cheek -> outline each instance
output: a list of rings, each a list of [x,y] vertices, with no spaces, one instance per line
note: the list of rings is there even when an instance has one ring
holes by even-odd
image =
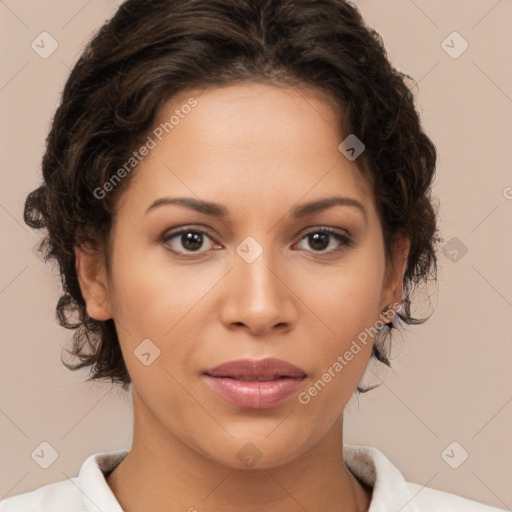
[[[372,352],[373,340],[373,333],[371,329],[375,321],[378,307],[379,276],[372,272],[364,273],[364,279],[354,272],[346,272],[338,272],[337,277],[329,280],[327,293],[318,287],[323,284],[320,279],[316,279],[316,289],[312,282],[310,289],[318,294],[313,303],[322,321],[329,329],[314,323],[316,328],[310,330],[310,337],[313,341],[308,348],[314,370],[310,375],[308,384],[297,397],[306,419],[318,425],[323,425],[326,430],[339,417],[363,376]]]
[[[322,348],[315,355],[318,370],[315,375],[317,379],[330,370],[330,378],[327,374],[323,380],[331,382],[328,386],[335,394],[352,393],[363,374],[372,350],[374,330],[372,328],[379,317],[379,307],[381,296],[384,267],[384,252],[378,244],[367,244],[364,250],[355,251],[336,267],[317,269],[307,273],[307,279],[303,277],[303,289],[307,291],[307,302],[321,322],[316,321],[311,315],[310,335],[315,340],[315,346]],[[325,393],[324,398],[331,394]]]
[[[212,311],[206,309],[209,295],[227,271],[220,265],[181,264],[171,263],[165,250],[157,249],[144,252],[133,251],[119,252],[112,271],[112,280],[115,285],[112,292],[113,313],[125,362],[134,385],[142,396],[154,395],[156,390],[166,390],[164,394],[174,395],[173,401],[185,406],[183,391],[177,383],[184,381],[187,369],[193,367],[197,358],[197,342],[204,335],[202,328],[205,321],[211,317]],[[137,356],[148,351],[159,355],[150,366],[145,366]],[[151,340],[148,350],[138,347],[147,347],[142,342],[147,339]]]
[[[128,331],[144,337],[167,338],[170,333],[195,307],[207,294],[210,289],[223,277],[222,269],[215,265],[195,264],[175,264],[162,247],[155,247],[148,251],[132,251],[119,254],[112,272],[114,286],[112,296],[114,318],[124,323]]]
[[[312,267],[310,272],[304,273],[306,277],[302,277],[304,290],[307,290],[307,295],[311,308],[330,329],[331,333],[341,339],[356,335],[360,331],[377,320],[379,306],[381,298],[384,268],[383,259],[379,257],[380,249],[373,244],[367,249],[351,253],[341,264],[335,267]]]

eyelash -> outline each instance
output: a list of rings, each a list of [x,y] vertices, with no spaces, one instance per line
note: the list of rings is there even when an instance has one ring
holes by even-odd
[[[354,242],[350,236],[346,235],[327,227],[323,227],[319,228],[315,228],[307,232],[300,238],[299,243],[305,239],[310,235],[320,233],[327,234],[335,238],[341,245],[339,248],[328,251],[317,251],[311,250],[310,252],[319,256],[328,255],[336,255],[353,246]],[[199,233],[213,240],[209,233],[201,228],[191,227],[184,227],[186,228],[181,228],[177,231],[165,232],[161,238],[162,243],[167,244],[171,240],[187,233]],[[205,252],[191,251],[184,253],[171,248],[167,245],[167,249],[174,254],[186,258],[192,258],[203,255]]]

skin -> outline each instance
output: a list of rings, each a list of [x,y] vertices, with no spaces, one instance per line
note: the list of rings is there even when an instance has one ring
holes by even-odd
[[[245,409],[226,402],[204,382],[204,370],[233,359],[275,357],[290,362],[308,373],[301,392],[318,380],[365,328],[374,325],[387,305],[399,302],[409,244],[406,238],[397,238],[390,261],[385,259],[382,230],[371,185],[357,166],[342,155],[337,147],[348,134],[341,134],[341,113],[329,100],[316,91],[246,82],[224,87],[183,92],[162,106],[154,126],[165,121],[192,96],[199,104],[144,158],[118,202],[111,237],[111,268],[108,274],[100,254],[88,248],[76,249],[78,273],[89,316],[99,320],[115,319],[124,358],[133,383],[134,434],[131,452],[106,480],[125,511],[215,511],[367,511],[372,492],[354,477],[343,462],[343,409],[364,374],[372,350],[370,342],[305,406],[294,396],[275,408],[260,410]],[[147,209],[155,200],[165,197],[187,197],[218,203],[229,210],[224,220],[176,204]],[[365,209],[341,204],[297,219],[292,216],[293,207],[335,195],[357,200]],[[195,251],[179,235],[163,241],[164,234],[181,227],[206,229],[201,248]],[[325,249],[318,249],[305,232],[321,233],[327,226],[353,240],[349,246],[331,236]],[[254,238],[264,251],[253,263],[246,263],[235,250],[248,235]],[[138,345],[148,337],[162,351],[148,367],[133,354]],[[253,443],[261,457],[253,467],[246,467],[236,455],[246,443]]]

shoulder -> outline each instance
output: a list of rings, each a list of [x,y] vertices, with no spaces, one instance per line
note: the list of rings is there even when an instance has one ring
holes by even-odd
[[[499,512],[501,509],[473,501],[454,494],[434,489],[415,483],[407,482],[401,473],[382,452],[370,446],[350,445],[344,444],[344,457],[346,465],[356,478],[373,488],[371,504],[368,512],[386,512],[390,510],[399,510],[403,512]]]
[[[495,507],[464,498],[458,495],[430,488],[414,483],[407,482],[408,493],[412,496],[410,508],[404,509],[413,512],[421,512],[425,511],[432,512],[498,512],[503,510]]]
[[[78,487],[78,478],[74,478],[58,482],[43,486],[35,490],[14,496],[0,501],[0,512],[40,512],[43,510],[50,510],[53,512],[63,512],[71,510],[77,512],[81,512],[87,510],[82,506],[82,501]]]
[[[0,512],[40,512],[44,511],[53,512],[87,512],[94,509],[107,510],[111,512],[123,512],[110,488],[104,475],[115,468],[127,454],[128,450],[120,450],[111,452],[100,452],[89,456],[81,466],[79,476],[40,487],[32,491],[17,495],[0,501]]]

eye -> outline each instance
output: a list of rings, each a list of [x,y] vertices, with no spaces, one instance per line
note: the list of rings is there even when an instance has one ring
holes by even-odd
[[[221,247],[214,242],[207,232],[199,228],[187,228],[185,227],[178,230],[167,232],[162,236],[162,241],[171,252],[180,255],[204,254],[210,250]],[[332,254],[340,252],[353,245],[353,240],[347,234],[336,231],[330,228],[315,228],[303,236],[299,243],[307,242],[311,249],[304,249],[314,253],[325,254]]]
[[[351,237],[344,233],[339,232],[329,228],[316,228],[306,233],[303,237],[300,242],[306,241],[308,245],[312,248],[312,252],[323,254],[331,254],[340,252],[353,245],[353,241]]]
[[[175,253],[184,255],[193,253],[202,254],[209,250],[200,251],[201,248],[204,248],[206,241],[209,240],[208,247],[209,244],[211,250],[215,244],[206,231],[198,228],[181,228],[180,230],[165,233],[162,238],[162,242],[167,245],[170,251]]]

